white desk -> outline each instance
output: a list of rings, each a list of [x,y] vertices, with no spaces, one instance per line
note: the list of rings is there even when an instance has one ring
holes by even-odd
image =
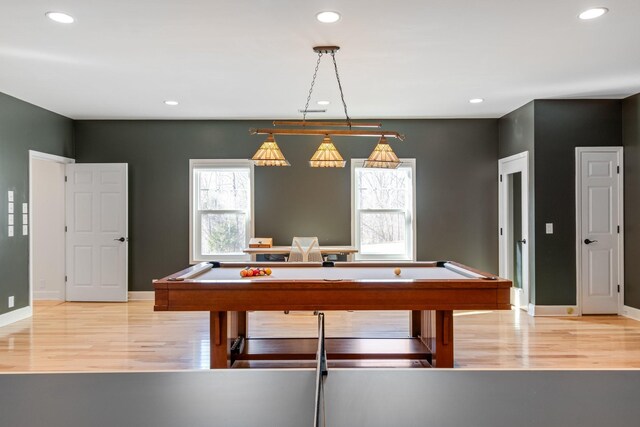
[[[319,249],[322,255],[338,255],[342,254],[347,256],[347,261],[353,261],[353,257],[358,251],[354,246],[320,246]],[[243,249],[243,252],[251,255],[252,261],[256,261],[256,254],[279,254],[288,255],[291,251],[291,246],[273,246],[269,248],[247,248]]]

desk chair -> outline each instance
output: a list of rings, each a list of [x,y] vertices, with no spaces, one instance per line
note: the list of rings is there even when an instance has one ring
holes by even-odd
[[[294,237],[292,242],[291,249],[288,259],[288,262],[323,262],[323,258],[319,248],[318,237]],[[289,315],[289,310],[285,310],[284,313]],[[318,313],[314,311],[314,316]]]
[[[323,258],[319,248],[318,237],[294,237],[292,242],[291,249],[288,259],[289,262],[323,262]]]

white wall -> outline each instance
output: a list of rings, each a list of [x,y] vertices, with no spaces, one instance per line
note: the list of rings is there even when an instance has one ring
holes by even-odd
[[[32,204],[31,209],[32,232],[33,282],[34,299],[64,300],[65,292],[65,234],[64,230],[65,222],[65,187],[64,183],[65,165],[56,162],[38,159],[32,159]]]

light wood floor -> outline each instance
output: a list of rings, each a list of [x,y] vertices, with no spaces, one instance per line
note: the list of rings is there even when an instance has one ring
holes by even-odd
[[[0,328],[0,371],[106,371],[207,369],[209,358],[208,313],[152,312],[152,301],[136,301],[127,303],[78,303],[36,302],[33,318]],[[640,368],[640,322],[617,316],[586,316],[578,318],[532,318],[517,311],[496,312],[459,312],[455,318],[455,347],[456,368]],[[326,323],[327,334],[331,336],[407,336],[408,313],[404,312],[328,312]],[[255,337],[266,336],[315,336],[317,321],[310,313],[296,312],[286,315],[279,313],[255,312],[250,316],[250,334]]]

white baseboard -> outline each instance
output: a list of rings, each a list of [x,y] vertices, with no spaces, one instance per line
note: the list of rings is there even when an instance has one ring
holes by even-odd
[[[569,316],[573,317],[575,316],[579,316],[577,306],[567,306],[563,305],[553,306],[549,306],[537,305],[529,304],[529,314],[532,316],[555,316],[553,317]]]
[[[129,291],[128,293],[128,297],[129,301],[142,300],[153,300],[155,299],[155,295],[154,291]]]
[[[31,306],[22,308],[0,315],[0,327],[2,327],[21,320],[31,317],[33,312]]]
[[[65,301],[64,297],[60,291],[49,291],[43,290],[45,291],[39,290],[41,291],[34,291],[33,298],[35,300],[46,300]]]
[[[628,306],[624,305],[622,312],[622,315],[629,318],[640,321],[640,309],[635,308]]]

